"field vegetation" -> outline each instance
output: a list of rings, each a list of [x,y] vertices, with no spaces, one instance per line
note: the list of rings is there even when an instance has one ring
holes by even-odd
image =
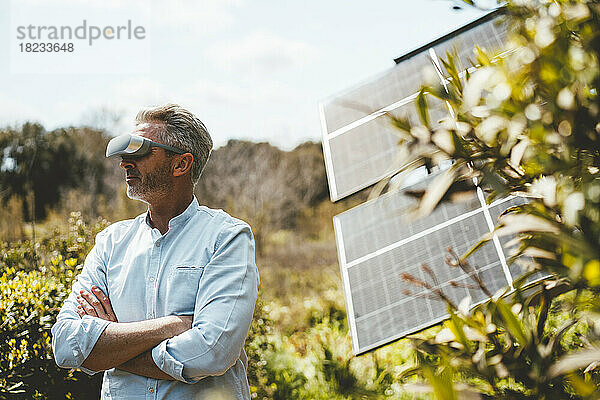
[[[249,379],[254,399],[291,399],[404,398],[397,378],[401,370],[413,362],[409,342],[403,342],[362,357],[352,357],[331,217],[365,199],[364,194],[340,204],[332,204],[329,199],[320,144],[306,143],[287,153],[265,143],[232,141],[215,151],[195,192],[200,201],[208,206],[221,208],[249,222],[257,234],[257,261],[261,277],[261,286],[254,321],[246,345],[250,360]],[[137,215],[145,210],[144,204],[125,198],[123,177],[116,163],[102,159],[105,133],[82,128],[45,132],[41,126],[26,124],[18,129],[5,129],[0,134],[6,158],[19,147],[29,145],[32,152],[22,151],[22,160],[4,161],[5,169],[0,175],[6,186],[0,217],[0,278],[2,290],[0,294],[1,335],[0,348],[0,398],[23,399],[86,399],[99,397],[100,374],[90,377],[78,370],[69,371],[56,368],[50,345],[50,328],[99,231],[113,221]],[[41,162],[38,157],[51,158],[55,140],[76,142],[91,134],[98,142],[90,154],[73,144],[68,150],[81,155],[63,167],[66,178],[48,181],[59,186],[51,197],[42,188],[54,169],[31,172]],[[89,173],[93,174],[99,194],[89,193]],[[94,166],[86,167],[86,156]],[[19,186],[11,186],[12,178]],[[40,135],[32,141],[31,134]]]

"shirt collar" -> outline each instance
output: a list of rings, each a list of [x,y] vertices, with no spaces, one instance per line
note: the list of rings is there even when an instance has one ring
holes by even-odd
[[[188,220],[195,214],[199,207],[199,204],[196,197],[194,195],[191,202],[185,210],[180,214],[172,218],[169,222],[169,231],[173,227],[180,225],[184,223]],[[150,221],[149,210],[148,210],[144,219],[146,225],[151,229]]]

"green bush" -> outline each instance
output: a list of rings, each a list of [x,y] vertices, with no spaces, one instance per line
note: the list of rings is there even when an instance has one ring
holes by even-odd
[[[98,389],[98,378],[92,379],[80,372],[59,369],[54,362],[51,346],[51,328],[62,302],[68,293],[60,280],[43,274],[38,271],[17,271],[13,268],[7,268],[0,277],[0,315],[2,315],[2,329],[0,333],[0,397],[15,399],[44,399],[89,398],[97,397]]]
[[[326,300],[320,301],[315,300],[303,311],[307,318],[314,323],[308,328],[288,335],[280,331],[286,327],[279,327],[273,322],[283,312],[290,312],[289,308],[273,303],[259,303],[255,316],[253,327],[246,346],[250,358],[249,377],[253,398],[262,399],[323,399],[404,398],[400,387],[393,387],[397,380],[391,365],[405,365],[410,362],[411,355],[406,353],[407,343],[402,341],[393,345],[394,350],[382,349],[374,354],[360,357],[352,357],[350,338],[346,327],[345,314],[343,320],[338,320],[339,311],[331,312],[331,303]],[[294,309],[294,314],[300,321],[302,312]]]
[[[93,398],[98,396],[101,375],[90,377],[80,371],[70,371],[56,367],[51,348],[51,329],[62,304],[70,292],[72,282],[81,270],[81,263],[93,243],[94,235],[106,225],[106,221],[101,220],[91,227],[83,221],[80,214],[72,213],[70,220],[70,228],[66,234],[58,233],[34,245],[30,242],[6,244],[0,244],[0,374],[0,398],[23,399],[38,399]]]
[[[600,78],[600,5],[594,0],[567,1],[513,0],[506,3],[504,18],[509,25],[510,39],[504,56],[500,57],[478,50],[476,58],[478,69],[463,76],[453,53],[448,53],[443,63],[448,86],[438,83],[423,87],[417,99],[421,124],[413,127],[405,120],[391,118],[402,131],[407,169],[420,165],[433,165],[444,159],[454,160],[452,166],[437,178],[422,196],[417,214],[426,214],[440,201],[466,189],[467,184],[476,180],[488,193],[487,202],[508,195],[520,194],[529,197],[529,203],[509,209],[501,218],[495,235],[517,234],[512,262],[527,263],[529,271],[516,285],[513,295],[503,299],[500,293],[490,297],[490,301],[470,312],[466,306],[449,305],[450,319],[436,338],[414,339],[419,365],[404,374],[420,376],[439,399],[454,399],[463,394],[505,399],[561,399],[598,398],[600,346],[600,100],[598,93]],[[428,118],[427,96],[439,97],[453,109],[452,116],[433,126]],[[533,289],[526,290],[523,284],[536,270],[551,276]],[[464,267],[470,252],[449,264]],[[473,247],[472,251],[491,239],[491,234]]]

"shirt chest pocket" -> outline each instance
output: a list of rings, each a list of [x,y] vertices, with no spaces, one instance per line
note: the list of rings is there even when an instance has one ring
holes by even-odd
[[[167,277],[166,300],[166,308],[167,315],[173,314],[178,315],[189,315],[193,314],[197,295],[201,278],[204,270],[204,266],[188,265],[174,265],[170,270]]]

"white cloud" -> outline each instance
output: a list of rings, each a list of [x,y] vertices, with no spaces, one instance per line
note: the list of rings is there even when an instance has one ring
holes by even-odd
[[[251,33],[236,41],[222,41],[210,47],[206,52],[207,57],[217,65],[221,65],[232,71],[257,76],[269,76],[273,73],[300,68],[308,64],[315,56],[316,50],[306,42],[287,39],[270,32],[262,30]]]
[[[320,131],[316,104],[307,104],[305,95],[300,89],[269,81],[254,85],[239,85],[203,80],[198,80],[185,91],[181,91],[173,100],[188,108],[206,123],[216,145],[220,146],[230,138],[239,138],[256,141],[267,141],[285,148],[291,148],[308,137],[318,138]]]
[[[112,104],[134,105],[138,106],[146,104],[151,104],[165,100],[166,96],[166,87],[157,80],[145,77],[131,78],[115,82],[108,90],[109,99],[105,99]]]
[[[28,104],[17,98],[4,96],[0,95],[0,121],[2,122],[1,127],[14,125],[18,125],[26,121],[37,121],[41,122],[37,110],[32,105]]]
[[[167,96],[165,87],[160,82],[147,78],[141,77],[116,81],[88,98],[84,102],[60,101],[53,103],[51,115],[63,116],[63,118],[50,118],[56,123],[49,127],[76,124],[90,125],[97,128],[103,128],[115,133],[133,129],[135,116],[141,108],[165,103],[171,101]]]
[[[167,1],[159,0],[152,3],[152,20],[156,25],[179,26],[182,24],[189,24],[197,30],[205,32],[213,32],[230,26],[234,23],[234,18],[231,12],[233,8],[240,6],[243,2],[240,0],[206,0],[202,1],[190,0],[175,0]],[[143,0],[137,0],[143,3],[147,3]]]
[[[241,80],[224,82],[204,79],[200,79],[178,92],[179,96],[184,99],[209,105],[216,107],[234,107],[241,106],[267,110],[285,103],[292,105],[295,99],[304,96],[299,88],[293,87],[276,80],[260,81],[245,81]]]
[[[251,93],[244,87],[229,81],[224,83],[217,82],[212,80],[198,80],[191,85],[181,94],[182,98],[195,102],[210,104],[214,106],[234,106],[247,105],[251,104],[251,99],[247,96]]]

